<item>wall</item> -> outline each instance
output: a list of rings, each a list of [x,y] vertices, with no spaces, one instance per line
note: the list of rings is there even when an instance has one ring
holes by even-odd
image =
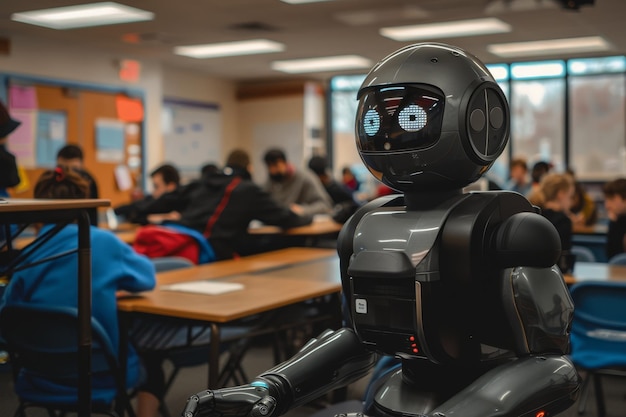
[[[212,78],[199,73],[168,68],[155,61],[141,60],[141,79],[136,83],[126,83],[119,80],[117,62],[121,59],[134,59],[134,56],[118,56],[91,49],[83,49],[44,40],[15,36],[11,36],[11,50],[8,56],[0,55],[0,71],[70,82],[87,83],[104,86],[112,86],[143,91],[145,111],[145,165],[148,170],[163,161],[161,125],[162,101],[164,97],[171,97],[219,104],[225,117],[222,123],[225,143],[231,143],[237,140],[236,118],[237,108],[234,83]]]

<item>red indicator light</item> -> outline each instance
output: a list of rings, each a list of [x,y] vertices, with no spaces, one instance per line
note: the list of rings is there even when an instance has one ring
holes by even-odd
[[[416,348],[413,348],[413,353],[417,353],[420,351]]]
[[[411,345],[412,348],[416,348],[418,346],[414,343],[412,344]]]
[[[415,342],[415,337],[414,336],[410,336],[409,339],[409,341],[413,342],[414,340]]]
[[[545,417],[546,413],[544,411],[540,411],[536,413],[536,417]]]

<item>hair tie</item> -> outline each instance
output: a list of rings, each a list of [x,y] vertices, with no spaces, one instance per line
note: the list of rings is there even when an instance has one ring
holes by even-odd
[[[64,180],[65,178],[65,173],[62,167],[57,167],[54,169],[55,175],[55,180],[58,182],[60,182]]]

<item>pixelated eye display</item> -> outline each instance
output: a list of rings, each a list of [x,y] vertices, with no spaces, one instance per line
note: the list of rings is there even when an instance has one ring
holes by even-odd
[[[363,126],[365,131],[367,135],[372,136],[378,132],[380,128],[380,117],[378,113],[375,109],[369,109],[366,113],[363,119]]]
[[[427,123],[427,114],[425,110],[421,107],[415,104],[411,104],[400,111],[398,117],[398,122],[401,128],[409,132],[415,132],[421,130]]]
[[[359,98],[361,105],[357,118],[357,133],[360,138],[358,143],[362,150],[373,151],[389,151],[415,149],[431,146],[440,137],[445,97],[432,87],[423,88],[414,86],[386,86],[382,88],[366,90]]]

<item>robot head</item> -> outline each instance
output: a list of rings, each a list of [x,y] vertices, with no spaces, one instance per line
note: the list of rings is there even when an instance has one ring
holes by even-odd
[[[505,96],[487,69],[478,59],[461,49],[444,44],[420,43],[396,51],[379,62],[368,74],[358,93],[359,101],[356,122],[357,147],[362,160],[373,175],[388,186],[404,192],[421,191],[439,191],[459,189],[475,181],[487,171],[506,146],[509,134],[509,110]]]

